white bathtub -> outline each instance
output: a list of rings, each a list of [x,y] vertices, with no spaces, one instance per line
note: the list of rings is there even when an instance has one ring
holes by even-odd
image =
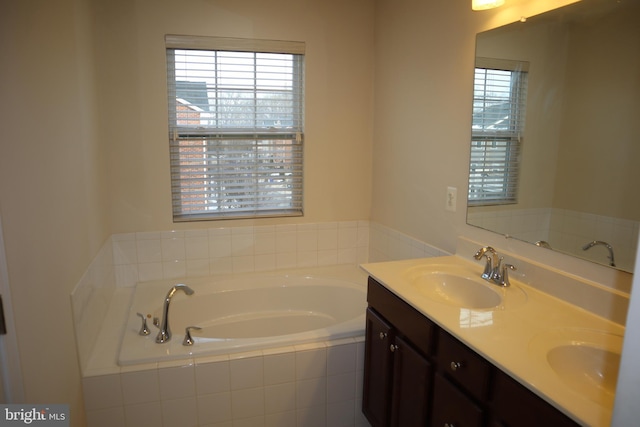
[[[364,316],[366,305],[366,274],[352,267],[333,267],[281,272],[247,274],[236,276],[197,278],[140,283],[136,286],[121,342],[118,365],[126,365],[238,352],[360,336],[364,334]],[[184,283],[196,292],[190,296],[177,291],[170,304],[169,321],[173,339],[160,345],[154,341],[159,329],[148,322],[151,333],[146,336],[139,335],[141,321],[138,312],[162,319],[162,306],[167,291],[176,283]],[[197,326],[203,329],[191,331],[195,342],[193,346],[182,346],[185,330],[189,326]]]

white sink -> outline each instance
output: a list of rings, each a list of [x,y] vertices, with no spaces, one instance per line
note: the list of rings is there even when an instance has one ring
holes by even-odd
[[[450,265],[425,265],[409,269],[404,276],[420,294],[434,301],[461,308],[481,310],[505,308],[507,304],[511,305],[520,304],[526,301],[526,296],[520,287],[515,286],[503,287],[488,282],[480,278],[480,273],[470,271],[464,268]]]
[[[536,336],[532,342],[532,350],[545,361],[558,378],[567,386],[590,400],[600,404],[612,405],[615,395],[623,337],[602,331],[574,328],[564,328],[549,331]]]

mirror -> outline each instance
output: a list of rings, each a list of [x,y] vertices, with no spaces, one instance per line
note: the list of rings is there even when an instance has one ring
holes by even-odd
[[[468,224],[602,264],[633,272],[640,218],[640,199],[637,195],[640,176],[640,0],[583,0],[577,3],[478,34],[476,44],[476,57],[528,64],[524,128],[519,137],[517,194],[515,203],[478,205],[470,201],[467,211]],[[474,100],[474,128],[477,122],[477,106]]]

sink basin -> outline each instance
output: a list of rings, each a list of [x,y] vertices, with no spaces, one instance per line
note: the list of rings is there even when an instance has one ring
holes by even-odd
[[[620,360],[620,355],[608,350],[582,345],[563,345],[554,348],[547,353],[547,359],[549,364],[559,377],[566,383],[571,384],[582,390],[599,390],[603,393],[613,395],[615,391]]]
[[[422,275],[411,283],[418,289],[421,294],[447,304],[465,308],[484,309],[496,307],[500,305],[502,301],[502,297],[499,293],[485,285],[469,278],[448,273],[443,273],[436,272]]]
[[[405,278],[409,281],[412,287],[422,295],[434,301],[460,308],[478,310],[493,310],[499,308],[504,308],[506,304],[523,303],[526,299],[524,292],[517,286],[502,287],[488,282],[480,278],[480,273],[472,272],[462,267],[447,265],[427,265],[413,268],[406,272]]]
[[[567,328],[550,331],[535,338],[532,342],[532,348],[548,365],[555,374],[564,384],[592,401],[602,404],[612,405],[614,399],[618,374],[623,336],[601,331],[573,328]]]

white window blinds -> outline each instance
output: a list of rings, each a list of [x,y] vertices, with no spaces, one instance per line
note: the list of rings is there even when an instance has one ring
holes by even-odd
[[[175,221],[293,215],[302,215],[304,115],[304,43],[194,37],[166,36],[167,54],[168,98],[173,217]]]
[[[528,65],[523,62],[478,58],[475,71],[471,152],[468,201],[470,205],[482,205],[516,203],[519,173],[519,157],[524,125]]]

